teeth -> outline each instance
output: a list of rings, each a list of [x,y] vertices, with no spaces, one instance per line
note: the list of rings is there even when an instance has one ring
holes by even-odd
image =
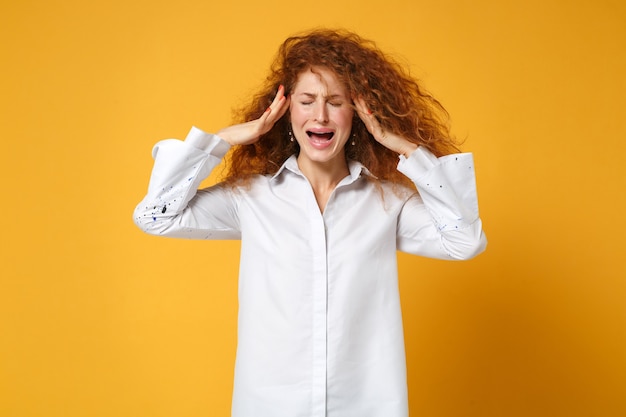
[[[307,133],[309,137],[323,140],[329,140],[334,136],[334,132],[315,132],[307,131]]]

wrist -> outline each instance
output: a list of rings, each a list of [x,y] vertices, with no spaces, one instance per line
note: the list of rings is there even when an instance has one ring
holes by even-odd
[[[406,141],[408,142],[403,150],[400,152],[398,153],[400,154],[407,158],[418,148],[418,145],[412,142]]]
[[[392,134],[387,136],[386,140],[383,144],[390,149],[395,152],[408,158],[410,154],[414,152],[418,147],[418,145],[400,136],[394,135],[396,134]]]

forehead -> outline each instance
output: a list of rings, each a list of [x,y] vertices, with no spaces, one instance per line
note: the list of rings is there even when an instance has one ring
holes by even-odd
[[[317,93],[321,91],[324,95],[347,95],[347,88],[344,84],[334,72],[326,68],[320,67],[311,67],[298,75],[294,89],[294,93]]]

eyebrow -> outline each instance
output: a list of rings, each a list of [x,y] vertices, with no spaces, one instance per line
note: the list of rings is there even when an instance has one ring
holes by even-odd
[[[333,95],[324,96],[324,98],[329,99],[346,98],[341,94],[331,94]],[[317,98],[318,96],[318,94],[303,92],[298,95],[303,95],[308,97],[311,98]]]

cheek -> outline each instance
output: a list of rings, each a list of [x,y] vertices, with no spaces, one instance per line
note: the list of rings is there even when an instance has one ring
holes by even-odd
[[[290,109],[290,113],[289,114],[292,124],[297,125],[304,121],[306,121],[308,117],[306,112],[303,109],[296,106],[292,106]]]
[[[339,124],[344,127],[351,126],[354,113],[351,109],[345,110],[342,109],[337,112],[335,116],[336,123]]]

